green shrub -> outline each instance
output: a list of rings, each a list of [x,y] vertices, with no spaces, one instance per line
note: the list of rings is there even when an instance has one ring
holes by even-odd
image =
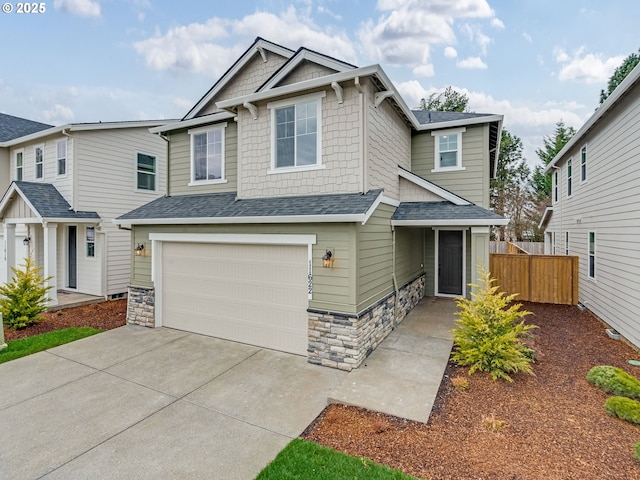
[[[600,388],[606,392],[614,395],[627,397],[636,399],[640,399],[640,381],[635,377],[629,374],[620,368],[611,366],[596,366],[589,371],[586,377],[587,381]]]
[[[12,267],[13,277],[11,282],[0,286],[0,311],[3,317],[4,324],[14,329],[20,329],[31,325],[38,321],[40,313],[46,311],[48,299],[46,293],[50,287],[43,284],[52,277],[43,278],[41,274],[41,268],[34,265],[31,258],[25,258],[25,264],[20,268]]]
[[[513,381],[509,374],[520,371],[534,375],[531,364],[536,353],[525,343],[530,340],[530,330],[538,327],[531,325],[525,325],[521,318],[531,313],[521,309],[521,304],[510,304],[516,296],[497,291],[499,287],[493,285],[495,279],[490,278],[490,273],[482,268],[480,272],[480,285],[471,284],[476,290],[471,293],[471,299],[461,298],[456,301],[460,310],[455,314],[459,317],[456,321],[457,328],[453,329],[454,339],[454,351],[451,359],[463,366],[470,366],[469,374],[479,371],[488,372],[494,380],[500,378],[509,381]]]
[[[633,458],[639,461],[640,461],[640,442],[638,442],[633,445],[634,449],[634,451]]]
[[[620,418],[635,424],[640,424],[640,402],[626,397],[619,396],[615,396],[608,399],[605,404],[605,409],[609,415]]]

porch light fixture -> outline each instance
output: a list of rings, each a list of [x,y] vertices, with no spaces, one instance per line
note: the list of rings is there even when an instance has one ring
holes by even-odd
[[[326,249],[326,253],[322,256],[323,266],[323,268],[332,268],[335,260],[333,251],[330,249]]]
[[[144,256],[145,251],[145,247],[143,243],[138,243],[134,250],[136,256]]]
[[[23,245],[28,246],[29,246],[31,240],[30,237],[25,237],[23,240]]]

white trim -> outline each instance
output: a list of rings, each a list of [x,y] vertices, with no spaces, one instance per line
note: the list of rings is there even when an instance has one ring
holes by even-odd
[[[447,128],[455,128],[463,126],[467,126],[497,122],[502,122],[504,118],[504,115],[490,114],[484,115],[486,116],[467,118],[443,122],[438,122],[419,124],[418,131],[426,131]],[[498,146],[499,144],[499,138],[498,140]]]
[[[215,243],[238,244],[284,245],[311,245],[316,244],[317,238],[315,234],[306,235],[302,234],[199,234],[177,233],[150,233],[148,238],[152,241],[190,243]]]
[[[157,155],[148,153],[141,151],[136,150],[134,155],[135,159],[134,172],[134,190],[136,193],[151,194],[157,194],[158,190],[158,168],[159,164],[158,160]],[[138,155],[142,155],[154,158],[154,189],[152,190],[139,188],[138,181]]]
[[[161,296],[163,290],[162,277],[163,241],[152,241],[151,278],[154,286],[155,294],[155,300],[154,304],[155,308],[155,318],[154,327],[162,327],[163,323],[162,321],[163,317],[162,310],[163,300]]]
[[[425,179],[404,169],[399,168],[398,173],[400,177],[405,179],[450,202],[458,206],[467,205],[471,205],[471,202],[453,193],[448,191]]]
[[[509,223],[509,219],[504,218],[499,220],[493,219],[444,219],[422,220],[392,220],[391,225],[394,226],[410,226],[449,227],[461,227],[506,225]]]
[[[553,213],[553,207],[551,206],[547,206],[549,207],[546,207],[541,219],[538,225],[538,228],[543,228],[544,225],[550,220],[551,216]]]
[[[55,174],[56,178],[63,178],[67,177],[68,169],[68,137],[63,138],[63,139],[55,141]],[[64,142],[65,148],[65,153],[64,157],[65,163],[65,172],[61,174],[59,172],[59,162],[61,157],[58,156],[58,145]]]
[[[190,174],[188,186],[204,185],[208,184],[227,183],[226,174],[226,134],[227,122],[222,122],[198,128],[190,129],[186,132],[189,134],[190,142]],[[207,134],[218,130],[221,131],[221,175],[219,179],[213,179],[195,180],[195,176],[194,137],[197,135]]]
[[[386,203],[384,204],[390,205],[396,208],[400,205],[399,201],[387,196],[381,193],[375,200],[374,202],[365,213],[362,222],[363,226],[367,222],[381,203]]]
[[[567,173],[566,178],[567,181],[566,186],[567,191],[566,192],[566,198],[571,198],[573,194],[573,190],[574,186],[573,181],[574,174],[573,157],[569,157],[567,161],[566,166]],[[569,175],[569,167],[571,167],[571,175]]]
[[[0,218],[2,218],[4,223],[42,223],[43,219],[31,203],[21,191],[15,183],[12,183],[0,202]],[[14,193],[17,193],[27,205],[35,217],[30,217],[23,219],[9,219],[4,217],[4,212],[9,202],[13,200]]]
[[[34,171],[34,181],[44,181],[45,177],[45,144],[43,143],[41,144],[37,144],[32,147],[33,151]],[[42,160],[41,164],[42,168],[42,176],[40,177],[37,176],[37,168],[38,164],[37,159],[37,152],[38,148],[42,150]]]
[[[580,162],[580,184],[583,184],[587,182],[589,176],[588,173],[588,155],[587,142],[580,149],[579,154]],[[583,151],[584,153],[584,176],[583,173]]]
[[[463,135],[462,134],[466,132],[466,127],[461,127],[461,128],[432,131],[430,135],[434,137],[434,168],[430,171],[434,173],[439,172],[445,172],[465,170],[465,167],[463,167],[462,148],[463,143],[462,139]],[[456,166],[441,167],[440,163],[440,145],[439,141],[441,136],[456,135],[457,137],[456,160]]]
[[[305,165],[297,167],[282,167],[274,169],[272,166],[267,172],[267,175],[284,174],[297,172],[319,170],[326,169],[326,164],[315,164],[313,165]]]
[[[201,217],[179,218],[155,218],[133,219],[113,219],[113,223],[125,227],[129,227],[133,225],[180,225],[203,224],[250,224],[255,223],[259,224],[274,223],[346,223],[363,222],[365,219],[365,214],[337,214],[333,215],[265,216],[229,217]]]
[[[234,118],[236,114],[224,111],[223,111],[187,120],[183,120],[163,125],[149,129],[149,132],[156,134],[198,126],[205,124],[218,122],[221,120],[229,120]]]
[[[13,168],[13,174],[12,176],[13,180],[17,181],[24,181],[25,177],[25,151],[24,147],[22,147],[17,149],[13,150],[13,160],[12,164]],[[22,162],[21,171],[22,175],[20,180],[18,180],[17,175],[17,157],[18,153],[22,153]]]
[[[472,235],[477,234],[488,234],[491,232],[490,231],[489,227],[471,227],[471,233]]]
[[[597,237],[597,232],[594,228],[594,230],[587,230],[587,247],[586,249],[587,253],[586,257],[587,261],[586,269],[587,279],[588,281],[597,282],[597,270],[596,265],[598,248],[597,246],[598,242]],[[590,248],[590,235],[593,234],[594,240],[593,245],[594,249],[593,254],[594,261],[593,276],[590,275],[590,255],[591,257]]]
[[[451,298],[466,297],[466,287],[467,283],[466,276],[466,228],[434,228],[435,236],[434,283],[434,295],[438,297],[446,297]],[[438,276],[439,245],[439,231],[462,231],[462,279],[461,277],[462,285],[461,295],[439,293]]]

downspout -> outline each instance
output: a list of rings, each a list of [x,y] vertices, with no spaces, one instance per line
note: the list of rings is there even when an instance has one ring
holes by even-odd
[[[367,185],[366,156],[366,124],[367,122],[365,109],[364,90],[360,82],[359,77],[355,77],[354,82],[359,95],[359,108],[362,116],[360,124],[360,132],[361,144],[360,148],[361,152],[361,165],[362,169],[361,174],[361,191],[363,194],[367,192]]]
[[[398,304],[399,298],[399,292],[396,275],[396,233],[395,228],[392,224],[392,276],[393,286],[395,294],[394,305],[394,311],[393,328],[395,329],[398,316],[397,315]]]
[[[77,211],[76,193],[77,191],[77,179],[78,175],[75,171],[77,166],[75,161],[76,155],[75,148],[76,146],[74,142],[72,142],[73,161],[73,165],[74,171],[72,174],[72,181],[73,185],[72,190],[72,197],[71,202],[73,211]],[[61,132],[62,134],[70,139],[73,139],[73,136],[67,132],[68,128],[64,128]],[[68,173],[69,170],[69,161],[68,148],[67,151],[67,163],[66,167]],[[58,168],[56,164],[56,169]]]

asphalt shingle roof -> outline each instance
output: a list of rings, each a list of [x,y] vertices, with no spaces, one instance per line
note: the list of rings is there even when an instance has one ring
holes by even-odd
[[[445,201],[443,202],[402,202],[394,213],[393,220],[429,220],[433,221],[444,220],[503,220],[503,217],[483,208],[473,204],[469,205],[456,205],[450,202]]]
[[[22,118],[0,113],[0,142],[8,141],[53,127],[54,126],[29,120]]]
[[[236,192],[211,194],[182,195],[159,198],[119,217],[118,220],[185,218],[209,218],[291,216],[365,214],[382,191],[373,190],[366,193],[316,195],[247,199],[236,200]]]
[[[428,111],[419,109],[417,110],[411,110],[420,124],[427,124],[463,120],[488,116],[493,116],[490,114],[480,113],[458,112]]]
[[[42,218],[87,219],[100,219],[100,216],[95,212],[81,212],[73,211],[70,205],[52,184],[31,182],[16,181],[15,185]]]

